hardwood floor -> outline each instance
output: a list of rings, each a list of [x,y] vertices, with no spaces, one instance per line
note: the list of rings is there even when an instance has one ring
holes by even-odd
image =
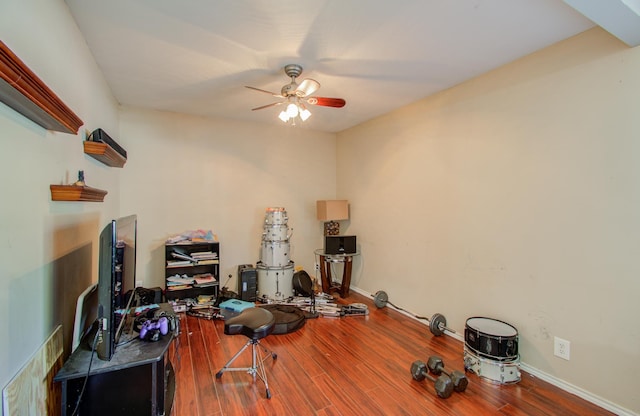
[[[448,399],[437,398],[431,381],[418,382],[412,379],[410,369],[412,362],[419,359],[426,362],[430,355],[440,354],[449,370],[457,369],[463,371],[463,344],[449,336],[433,337],[425,325],[390,308],[376,309],[371,300],[352,291],[346,303],[358,302],[368,304],[370,312],[368,316],[311,319],[297,332],[283,335],[270,335],[262,340],[262,345],[276,353],[278,359],[265,361],[272,398],[266,400],[264,384],[244,372],[227,372],[218,380],[214,375],[248,340],[242,335],[224,335],[224,321],[213,321],[182,315],[178,348],[172,359],[176,372],[176,392],[172,416],[290,415],[473,415],[486,414],[509,415],[607,415],[611,413],[523,372],[520,383],[509,385],[497,385],[480,379],[468,372],[469,386],[464,393],[455,393]],[[233,365],[250,366],[251,353],[245,351]]]

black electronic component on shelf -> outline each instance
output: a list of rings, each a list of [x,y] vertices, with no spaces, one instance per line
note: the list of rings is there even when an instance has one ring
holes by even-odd
[[[89,137],[91,141],[104,143],[108,145],[112,148],[118,153],[126,159],[127,157],[127,151],[123,148],[103,130],[100,127],[91,133]]]

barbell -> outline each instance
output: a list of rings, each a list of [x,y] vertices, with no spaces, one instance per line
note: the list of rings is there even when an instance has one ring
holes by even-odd
[[[445,330],[454,333],[456,331],[446,326],[447,322],[445,316],[439,313],[436,313],[430,318],[417,315],[395,305],[389,301],[387,293],[383,291],[377,291],[373,297],[374,305],[378,308],[384,308],[388,304],[399,310],[406,312],[418,319],[426,320],[429,324],[429,328],[432,334],[436,336],[440,336],[443,335]]]

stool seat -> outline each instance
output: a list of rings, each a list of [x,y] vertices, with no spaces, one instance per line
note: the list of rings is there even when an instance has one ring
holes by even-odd
[[[240,314],[225,321],[224,330],[224,334],[231,335],[241,334],[253,340],[261,339],[273,332],[275,325],[275,318],[270,311],[259,307],[252,307],[243,310]]]

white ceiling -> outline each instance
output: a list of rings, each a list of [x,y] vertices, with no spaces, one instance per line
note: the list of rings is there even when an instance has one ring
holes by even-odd
[[[190,114],[278,124],[279,106],[257,111],[250,109],[279,100],[266,94],[243,88],[247,85],[278,93],[290,80],[283,72],[284,65],[295,62],[305,69],[299,79],[312,78],[320,82],[321,88],[313,95],[344,98],[347,103],[344,108],[310,107],[313,116],[299,127],[331,132],[340,131],[455,85],[528,54],[593,27],[594,23],[561,0],[273,0],[65,0],[116,99],[124,105]]]

